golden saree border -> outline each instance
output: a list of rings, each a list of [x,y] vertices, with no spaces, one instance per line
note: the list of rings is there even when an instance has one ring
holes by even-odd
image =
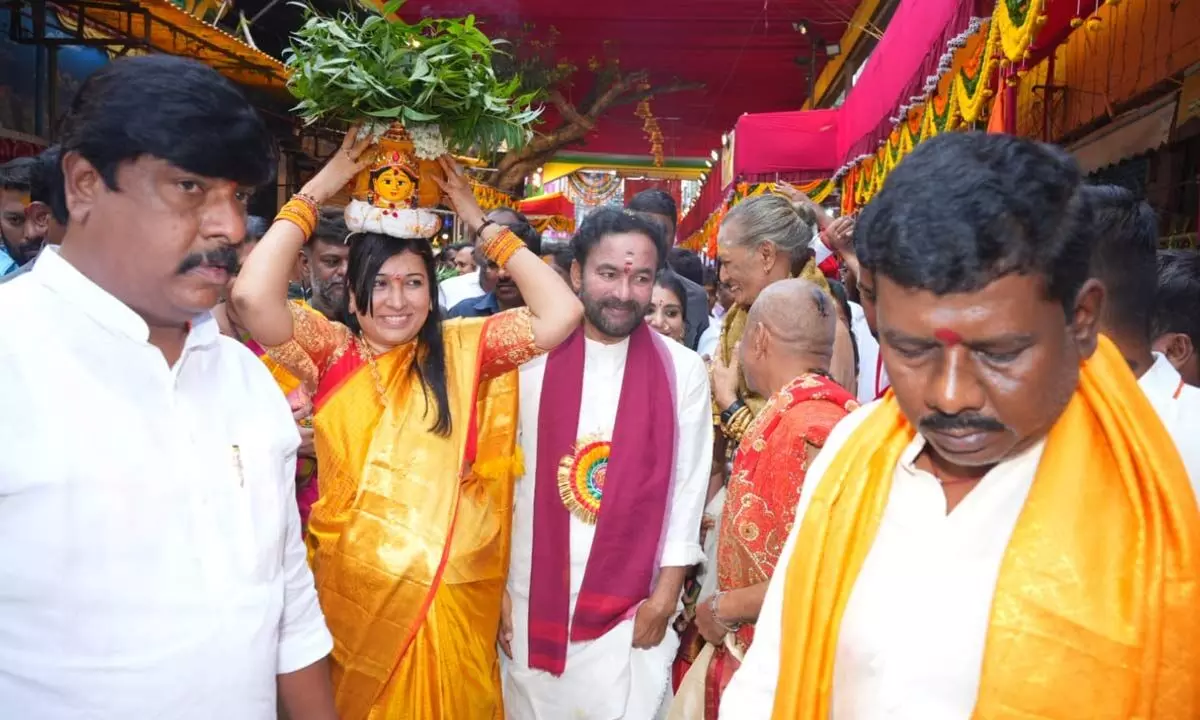
[[[1055,718],[1183,720],[1200,716],[1200,516],[1188,476],[1173,442],[1115,346],[1103,335],[1093,356],[1082,365],[1078,389],[1049,433],[1035,479],[1003,559],[992,605],[975,718]],[[773,715],[776,720],[828,718],[839,627],[857,576],[875,538],[887,501],[897,461],[915,434],[891,392],[842,447],[821,480],[803,520],[786,575],[779,680]]]

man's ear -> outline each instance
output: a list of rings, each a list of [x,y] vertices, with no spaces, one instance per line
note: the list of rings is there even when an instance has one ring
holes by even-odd
[[[50,207],[46,203],[35,201],[30,203],[25,212],[26,216],[25,233],[25,238],[48,238],[52,214]]]
[[[1174,367],[1178,370],[1185,366],[1195,354],[1196,350],[1190,337],[1185,333],[1165,333],[1154,340],[1152,347],[1154,351],[1162,353]]]
[[[85,223],[90,215],[99,196],[107,189],[102,175],[93,165],[77,152],[67,152],[62,159],[65,201],[68,209],[70,221],[81,224]]]
[[[572,289],[578,294],[582,289],[582,267],[578,261],[573,259],[570,270],[570,276]]]
[[[1099,324],[1105,301],[1105,288],[1097,279],[1093,278],[1086,281],[1077,295],[1071,325],[1071,330],[1079,349],[1081,358],[1090,358],[1095,351],[1098,343]]]

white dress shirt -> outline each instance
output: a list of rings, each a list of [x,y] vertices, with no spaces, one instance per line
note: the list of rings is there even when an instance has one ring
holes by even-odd
[[[879,398],[890,387],[886,372],[882,362],[879,343],[871,333],[869,325],[865,317],[865,312],[861,305],[851,301],[851,323],[858,351],[859,363],[857,398],[860,404],[867,404]]]
[[[447,311],[463,300],[479,297],[485,294],[480,283],[480,271],[476,270],[466,274],[449,278],[439,283],[439,303],[443,311]]]
[[[901,456],[877,536],[854,586],[841,624],[835,657],[831,717],[835,720],[966,720],[971,716],[977,695],[992,598],[1007,544],[1033,481],[1044,442],[994,467],[949,515],[940,481],[912,464],[925,445],[919,433]],[[721,699],[722,719],[739,720],[770,719],[779,673],[784,581],[801,522],[818,483],[810,481],[803,486],[795,524],[785,544],[762,607],[753,643]],[[808,473],[811,480],[822,478],[842,444],[879,404],[874,402],[855,411],[836,426]]]
[[[520,433],[526,473],[516,484],[510,571],[508,581],[514,623],[513,660],[502,659],[506,715],[511,720],[563,720],[570,718],[593,720],[652,720],[669,694],[670,668],[678,647],[679,637],[669,627],[661,645],[647,650],[632,649],[633,619],[626,619],[596,641],[569,644],[565,671],[560,678],[528,667],[528,618],[533,546],[534,479],[537,471],[537,424],[547,356],[542,356],[520,367]],[[698,354],[680,344],[666,341],[675,372],[677,433],[675,470],[659,563],[660,568],[690,566],[705,559],[699,540],[699,526],[705,502],[711,466],[712,441],[711,404],[707,371]],[[612,438],[628,349],[628,340],[610,346],[587,339],[578,437]],[[570,610],[572,617],[597,528],[570,516]]]
[[[298,437],[287,403],[263,364],[238,342],[220,335],[210,314],[196,318],[174,368],[148,340],[149,329],[141,317],[76,270],[55,252],[43,252],[32,271],[0,288],[0,614],[0,717],[27,720],[275,720],[277,674],[299,670],[325,657],[332,648],[305,557],[294,493],[294,468]]]
[[[1181,376],[1166,357],[1159,353],[1154,353],[1155,361],[1151,368],[1137,381],[1176,444],[1195,490],[1200,486],[1200,389],[1184,383]]]

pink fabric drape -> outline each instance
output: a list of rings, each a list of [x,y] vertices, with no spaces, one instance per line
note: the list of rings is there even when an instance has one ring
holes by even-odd
[[[837,147],[838,167],[860,155],[874,152],[895,126],[892,120],[900,106],[907,104],[912,97],[924,95],[924,84],[927,78],[936,72],[938,63],[950,40],[967,29],[980,0],[903,0],[841,109]]]
[[[746,182],[772,181],[785,175],[787,180],[805,180],[827,177],[840,165],[837,147],[839,111],[835,109],[742,115],[738,121],[735,132],[736,139],[734,165],[735,175]],[[811,177],[798,177],[805,173]]]

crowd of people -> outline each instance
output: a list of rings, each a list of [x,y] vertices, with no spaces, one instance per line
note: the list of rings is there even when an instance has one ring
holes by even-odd
[[[436,252],[428,240],[349,230],[333,198],[376,158],[374,137],[351,128],[339,150],[269,221],[247,214],[254,189],[272,185],[279,151],[254,107],[219,73],[187,59],[150,55],[111,62],[78,89],[53,149],[0,166],[0,716],[34,720],[161,718],[184,720],[566,720],[1146,718],[1200,718],[1200,447],[1200,254],[1157,250],[1158,220],[1148,204],[1124,188],[1089,185],[1063,150],[1021,138],[966,132],[938,136],[915,148],[858,218],[835,217],[789,186],[735,205],[720,225],[717,264],[674,246],[678,208],[664,191],[643,191],[624,208],[591,211],[566,247],[551,247],[516,209],[481,209],[462,170],[446,156],[434,181],[470,238]]]

